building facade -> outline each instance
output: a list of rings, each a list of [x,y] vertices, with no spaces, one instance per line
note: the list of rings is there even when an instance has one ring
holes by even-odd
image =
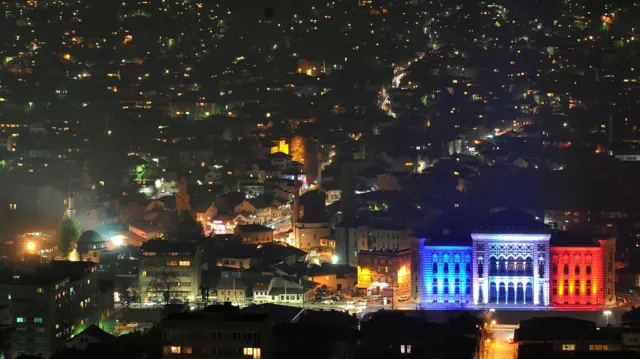
[[[555,306],[601,306],[615,302],[614,273],[613,269],[614,265],[615,239],[601,239],[594,243],[583,244],[579,246],[561,245],[552,247],[550,252],[551,258],[551,303]]]
[[[98,266],[90,262],[55,261],[32,270],[0,272],[0,307],[8,307],[11,317],[11,324],[15,329],[10,339],[10,357],[14,358],[24,354],[47,358],[54,354],[60,344],[91,325],[99,325],[101,320],[100,295],[98,284]]]
[[[383,294],[385,290],[392,290],[394,295],[399,296],[408,296],[411,292],[411,253],[410,249],[395,251],[361,251],[358,260],[358,272],[357,289],[370,295],[375,294]]]
[[[541,223],[521,212],[504,211],[494,215],[484,224],[457,241],[427,238],[419,242],[418,266],[419,276],[414,282],[414,297],[423,307],[438,306],[515,307],[522,308],[531,307],[568,306],[598,309],[615,302],[614,273],[615,239],[602,239],[595,241],[574,238],[568,241],[562,232],[553,234]]]
[[[172,299],[177,299],[193,301],[200,296],[201,262],[201,252],[199,247],[192,243],[181,243],[155,239],[145,242],[141,247],[142,255],[139,264],[139,287],[141,295],[145,302],[152,300],[161,301],[166,294]]]

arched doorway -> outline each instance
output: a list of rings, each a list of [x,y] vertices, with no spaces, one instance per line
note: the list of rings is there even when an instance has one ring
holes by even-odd
[[[497,292],[496,283],[492,282],[491,284],[490,282],[489,297],[489,302],[492,303],[497,303],[498,298],[497,297]]]
[[[515,303],[515,290],[514,283],[508,283],[507,297],[507,301],[506,302],[510,304],[511,303]]]
[[[527,283],[526,285],[525,298],[525,303],[530,304],[534,303],[533,302],[533,288],[531,283]]]
[[[523,284],[519,282],[518,284],[517,282],[516,293],[516,303],[524,303],[525,298],[524,295],[524,291]]]
[[[504,302],[506,298],[506,288],[504,283],[500,283],[499,285],[498,298],[498,303],[502,302],[500,301]]]

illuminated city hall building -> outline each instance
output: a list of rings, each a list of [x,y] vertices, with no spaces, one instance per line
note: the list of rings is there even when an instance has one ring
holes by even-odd
[[[594,242],[576,238],[569,238],[565,233],[553,234],[541,223],[525,213],[514,211],[505,211],[495,214],[469,234],[454,236],[437,236],[423,239],[420,244],[418,270],[421,276],[416,282],[415,292],[422,307],[533,307],[561,307],[600,308],[615,301],[614,270],[615,239],[601,239]]]

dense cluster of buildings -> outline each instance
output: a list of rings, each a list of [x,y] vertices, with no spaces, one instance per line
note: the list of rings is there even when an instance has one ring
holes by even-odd
[[[0,251],[0,359],[26,355],[55,356],[61,349],[78,350],[89,356],[178,357],[182,356],[355,358],[439,356],[445,358],[483,357],[487,336],[474,320],[439,321],[420,313],[366,316],[380,309],[445,309],[597,312],[616,305],[624,294],[640,290],[640,221],[639,190],[640,72],[634,66],[640,53],[637,4],[572,0],[556,2],[453,2],[444,0],[272,1],[129,1],[11,0],[0,5]],[[590,323],[576,323],[593,342],[565,342],[561,335],[541,350],[536,334],[547,322],[525,322],[516,336],[523,358],[532,353],[631,348],[633,336],[608,332],[605,340]],[[334,312],[316,313],[311,309],[344,310],[363,316],[361,331],[352,317]],[[111,336],[154,327],[150,335]],[[158,350],[148,354],[138,343]]]

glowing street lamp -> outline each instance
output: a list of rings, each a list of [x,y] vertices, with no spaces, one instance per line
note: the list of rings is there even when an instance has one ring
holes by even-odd
[[[607,327],[609,324],[609,317],[611,316],[612,312],[609,310],[605,310],[603,313],[604,317],[605,315]]]
[[[117,235],[110,238],[113,244],[117,247],[122,246],[124,243],[125,236],[123,235]]]
[[[26,249],[30,252],[31,252],[35,251],[36,247],[36,245],[33,241],[29,241],[26,246]]]

